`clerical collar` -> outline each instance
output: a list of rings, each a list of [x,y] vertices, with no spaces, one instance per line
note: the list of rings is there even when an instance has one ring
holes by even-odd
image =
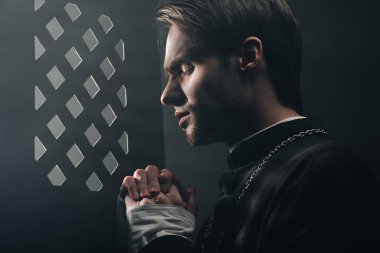
[[[303,117],[297,117],[296,119],[292,117],[279,122],[250,136],[239,143],[235,149],[231,151],[231,152],[227,159],[231,169],[237,168],[252,163],[256,162],[264,156],[277,145],[282,141],[288,138],[292,135],[302,131],[314,128],[323,128],[315,120]]]
[[[240,144],[241,144],[246,141],[271,128],[282,123],[291,121],[299,119],[303,119],[306,117],[302,116],[294,116],[282,120],[267,127],[263,129],[258,131],[251,135],[238,142],[234,145],[229,148],[231,154]]]

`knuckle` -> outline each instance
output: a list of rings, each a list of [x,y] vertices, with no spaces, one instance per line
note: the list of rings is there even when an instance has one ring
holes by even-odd
[[[139,178],[140,178],[145,174],[145,170],[141,169],[137,169],[134,173],[134,177]]]
[[[163,169],[162,168],[161,173],[169,175],[172,175],[172,173],[170,169],[165,169],[167,168]]]
[[[133,183],[134,185],[134,180],[132,176],[126,176],[123,181],[123,186],[126,187],[130,187]]]
[[[159,171],[158,167],[154,165],[148,165],[145,170],[146,171],[149,173],[158,173]]]
[[[122,185],[124,188],[127,187],[127,180],[128,176],[127,176],[123,178]]]
[[[133,178],[132,177],[127,179],[127,183],[125,187],[126,188],[127,188],[130,193],[133,192],[134,192],[136,184],[135,183]]]
[[[159,194],[155,197],[155,201],[160,203],[164,201],[165,200],[164,196],[165,195],[161,193]]]
[[[149,186],[149,192],[151,193],[155,193],[160,192],[160,188],[159,185],[155,184],[153,184]]]
[[[161,173],[159,178],[161,179],[159,180],[165,181],[163,182],[171,181],[172,177],[170,174],[163,172],[165,173]]]

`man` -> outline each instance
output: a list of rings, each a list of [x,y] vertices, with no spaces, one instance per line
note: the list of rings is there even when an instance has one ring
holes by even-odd
[[[253,252],[257,253],[278,252],[367,252],[376,246],[371,240],[377,236],[371,229],[376,220],[374,190],[376,186],[372,176],[359,159],[327,137],[326,131],[317,123],[301,116],[302,106],[300,94],[301,38],[295,18],[284,0],[185,0],[174,3],[165,4],[158,9],[158,20],[170,26],[167,38],[164,69],[168,76],[168,82],[161,98],[162,104],[172,106],[188,141],[192,145],[205,145],[216,142],[224,142],[230,147],[231,155],[227,158],[232,170],[221,177],[218,192],[218,202],[194,243],[191,243],[191,235],[194,230],[195,204],[195,193],[193,189],[187,191],[169,169],[160,170],[152,165],[137,171],[123,180],[123,188],[128,194],[119,198],[125,205],[129,227],[130,246],[134,252]]]

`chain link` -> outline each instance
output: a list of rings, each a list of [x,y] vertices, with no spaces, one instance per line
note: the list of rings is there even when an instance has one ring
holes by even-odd
[[[272,150],[268,154],[251,174],[249,178],[245,183],[245,185],[240,194],[233,208],[232,213],[225,224],[223,231],[220,233],[215,252],[219,252],[221,244],[222,244],[222,240],[232,219],[233,214],[243,198],[246,192],[251,185],[253,181],[263,168],[270,160],[277,153],[286,146],[293,142],[306,136],[321,134],[327,136],[327,132],[322,129],[309,129],[309,130],[298,132],[300,133],[294,135],[283,141]],[[214,215],[211,215],[207,228],[204,234],[203,242],[201,247],[202,249],[202,253],[207,253],[205,243],[211,234],[211,229],[213,225],[214,221]],[[218,200],[222,196],[222,192],[218,190],[217,195]]]

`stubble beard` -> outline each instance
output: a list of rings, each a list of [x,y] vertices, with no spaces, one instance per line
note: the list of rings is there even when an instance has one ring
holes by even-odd
[[[184,130],[185,132],[187,142],[192,146],[198,146],[207,145],[215,142],[218,140],[214,140],[214,131],[217,129],[212,129],[212,127],[210,127],[210,124],[206,122],[202,122],[195,118],[193,122]]]
[[[191,130],[186,130],[185,132],[185,136],[187,141],[190,146],[194,146],[197,145],[195,136],[193,131]]]

